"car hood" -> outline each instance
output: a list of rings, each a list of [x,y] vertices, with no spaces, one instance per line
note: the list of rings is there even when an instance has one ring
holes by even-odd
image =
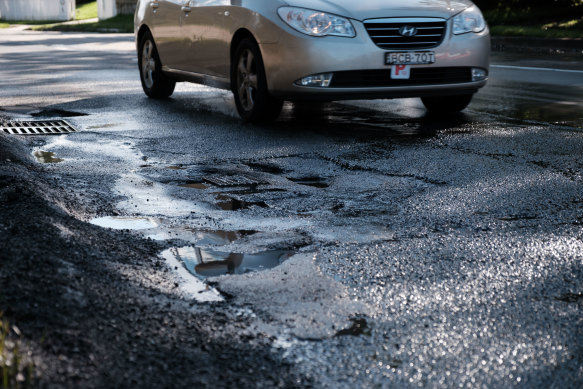
[[[472,5],[473,3],[468,0],[362,0],[358,1],[354,0],[284,0],[288,5],[328,12],[355,19],[360,20],[375,18],[400,17],[438,17],[448,19]]]

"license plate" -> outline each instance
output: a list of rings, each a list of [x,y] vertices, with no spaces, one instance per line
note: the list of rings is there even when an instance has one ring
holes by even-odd
[[[435,63],[435,53],[432,51],[425,51],[421,52],[390,52],[385,54],[385,65],[409,65],[430,64]]]

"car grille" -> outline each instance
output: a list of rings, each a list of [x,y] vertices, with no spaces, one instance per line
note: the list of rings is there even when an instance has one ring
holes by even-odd
[[[390,68],[374,70],[344,71],[334,73],[333,79],[331,84],[331,88],[389,87],[427,85],[451,84],[460,83],[472,82],[472,72],[470,67],[443,67],[441,68],[411,68],[411,72],[410,79],[391,79],[391,72]]]
[[[385,19],[383,20],[373,20],[365,21],[364,25],[374,43],[379,47],[388,50],[397,50],[426,49],[438,46],[443,41],[446,30],[446,21],[418,22],[407,22],[403,21],[397,22],[389,22]],[[400,31],[404,27],[414,27],[417,33],[413,36],[403,36]]]

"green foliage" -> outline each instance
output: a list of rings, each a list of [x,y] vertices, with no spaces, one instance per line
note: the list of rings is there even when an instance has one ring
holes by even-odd
[[[583,38],[583,0],[499,0],[495,1],[487,0],[475,0],[476,4],[481,7],[490,26],[493,35],[549,37],[560,38]]]
[[[494,0],[496,1],[488,0],[474,0],[474,3],[480,7],[484,11],[499,9],[514,9],[518,10],[541,9],[564,8],[576,8],[583,5],[583,0]]]
[[[539,27],[519,26],[510,26],[500,25],[491,27],[491,34],[497,36],[525,36],[534,37],[557,38],[579,38],[583,36],[583,28],[576,30],[549,29],[545,30]]]

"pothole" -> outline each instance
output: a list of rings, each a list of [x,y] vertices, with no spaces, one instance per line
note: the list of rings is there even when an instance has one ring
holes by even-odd
[[[242,274],[270,269],[279,265],[292,256],[295,252],[284,250],[274,250],[251,254],[227,252],[218,251],[194,246],[172,248],[164,252],[165,257],[170,253],[177,260],[193,275],[202,279],[219,276],[227,274]]]
[[[571,303],[575,303],[583,300],[583,293],[567,293],[562,295],[554,298],[557,299],[555,300]]]
[[[537,219],[537,215],[525,214],[518,214],[514,215],[511,215],[503,217],[499,217],[498,220],[503,221],[510,222],[514,221],[533,220]]]
[[[207,189],[210,187],[208,185],[202,182],[198,181],[193,181],[191,182],[184,183],[178,186],[180,186],[180,187],[193,189],[197,189],[202,190]]]
[[[245,175],[217,175],[213,176],[207,176],[203,178],[204,181],[214,185],[218,187],[225,187],[248,186],[256,186],[261,184],[265,184],[265,182],[253,178]]]
[[[65,117],[69,117],[88,116],[88,114],[79,112],[63,110],[59,109],[45,109],[40,111],[32,113],[31,112],[31,116],[36,117],[58,117],[62,118]]]
[[[295,183],[302,185],[309,186],[321,189],[328,188],[330,185],[326,180],[320,177],[310,177],[294,178],[288,177],[289,180]]]
[[[184,226],[180,227],[160,228],[145,235],[149,238],[160,241],[176,239],[190,242],[199,246],[221,246],[230,244],[240,239],[257,233],[257,231],[251,230],[230,231],[218,230],[202,230]]]
[[[233,197],[222,194],[216,196],[217,201],[216,205],[223,210],[228,211],[235,211],[249,208],[253,206],[264,208],[268,208],[268,206],[265,202],[261,201],[255,202],[249,202],[237,199]]]
[[[245,164],[251,168],[251,169],[262,172],[272,174],[283,174],[286,172],[284,169],[277,165],[268,163],[254,162],[249,162]]]
[[[180,285],[183,292],[189,294],[191,297],[200,302],[221,302],[225,300],[217,290],[198,278],[192,277],[188,271],[172,252],[172,248],[163,252],[161,255],[166,261],[169,267],[175,270],[178,276],[181,280],[181,284]]]
[[[159,224],[154,219],[141,217],[106,216],[108,217],[93,218],[90,222],[91,224],[106,228],[109,228],[117,230],[142,230],[156,228]]]
[[[361,317],[357,317],[355,318],[351,318],[352,325],[349,328],[338,331],[335,336],[356,336],[365,335],[369,336],[371,335],[369,326],[366,319]]]
[[[64,159],[55,157],[56,154],[53,152],[48,152],[39,150],[34,152],[33,153],[33,154],[39,163],[59,163],[64,161]]]

